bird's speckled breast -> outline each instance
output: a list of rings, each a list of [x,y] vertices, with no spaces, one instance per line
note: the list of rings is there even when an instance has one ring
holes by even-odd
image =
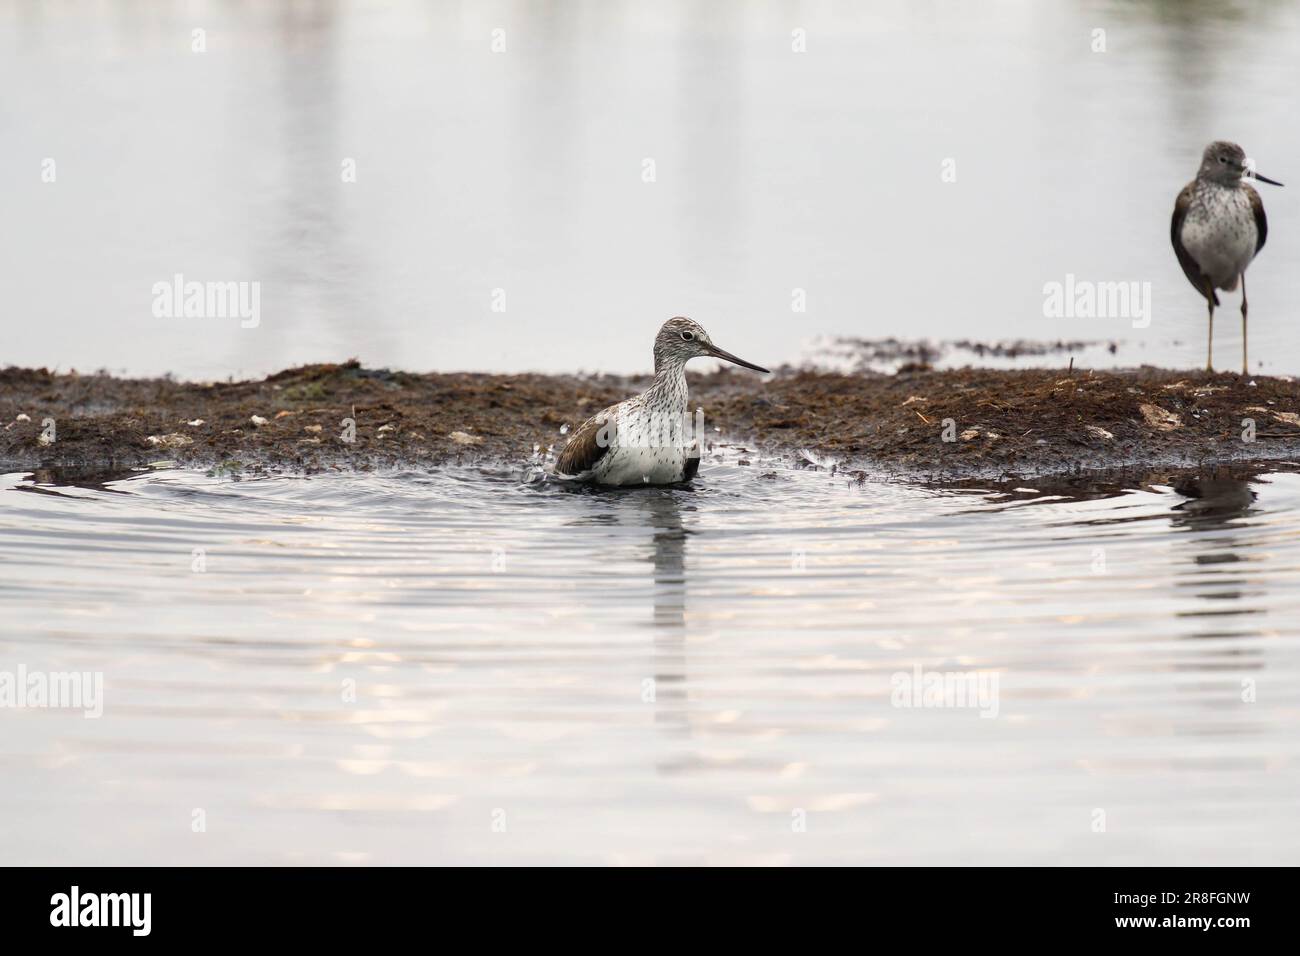
[[[1234,289],[1238,277],[1243,274],[1255,255],[1258,235],[1250,199],[1245,187],[1229,187],[1202,182],[1197,185],[1181,231],[1182,244],[1204,273],[1210,276],[1218,288]]]
[[[593,477],[599,483],[613,485],[665,484],[683,480],[692,437],[686,417],[688,395],[684,370],[677,374],[666,376],[641,395],[619,405],[617,437],[614,445],[597,465]]]

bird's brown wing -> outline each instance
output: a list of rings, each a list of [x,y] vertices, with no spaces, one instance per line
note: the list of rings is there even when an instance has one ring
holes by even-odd
[[[1252,209],[1257,229],[1256,255],[1263,248],[1267,235],[1267,221],[1261,197],[1257,191],[1251,186],[1245,186]]]
[[[591,470],[608,451],[614,442],[617,427],[616,406],[611,406],[578,427],[560,453],[555,468],[556,473],[569,476],[577,476]]]
[[[1177,197],[1171,221],[1171,241],[1180,265],[1190,282],[1202,296],[1206,296],[1208,283],[1203,275],[1199,266],[1181,243],[1181,230],[1192,201],[1195,182],[1184,187]],[[1208,293],[1216,307],[1220,304],[1216,294],[1211,287]]]

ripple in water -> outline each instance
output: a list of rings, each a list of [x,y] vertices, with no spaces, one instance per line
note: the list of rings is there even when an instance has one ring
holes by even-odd
[[[34,707],[0,709],[0,740],[10,783],[0,801],[0,834],[12,863],[469,862],[1277,863],[1295,859],[1300,650],[1300,478],[1291,472],[1104,493],[1089,488],[939,489],[871,482],[765,464],[714,464],[692,488],[591,491],[490,470],[230,481],[178,470],[81,480],[14,474],[0,481],[0,670],[103,672],[104,717]],[[930,677],[981,680],[996,696],[922,707]],[[191,833],[193,810],[204,811],[208,834]]]

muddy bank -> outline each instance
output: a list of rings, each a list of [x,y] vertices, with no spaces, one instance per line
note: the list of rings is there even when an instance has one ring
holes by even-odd
[[[1060,475],[1157,467],[1178,468],[1300,459],[1300,385],[1288,379],[1147,369],[1116,372],[1069,370],[917,370],[890,375],[821,373],[787,370],[771,377],[730,370],[691,378],[692,406],[702,406],[715,451],[758,464],[759,454],[802,465],[810,460],[872,475],[941,479]],[[37,468],[123,468],[163,461],[226,472],[354,470],[491,462],[521,466],[565,444],[563,430],[645,386],[645,378],[464,374],[420,374],[366,369],[351,363],[293,368],[259,381],[200,384],[11,368],[0,371],[0,467],[9,472]]]

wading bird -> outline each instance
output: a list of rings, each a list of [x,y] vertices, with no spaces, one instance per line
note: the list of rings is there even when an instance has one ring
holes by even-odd
[[[1245,270],[1266,242],[1267,222],[1260,195],[1242,179],[1248,172],[1247,160],[1241,147],[1231,142],[1217,141],[1206,147],[1196,178],[1184,187],[1177,197],[1171,224],[1171,240],[1180,265],[1191,283],[1206,298],[1208,310],[1207,372],[1212,372],[1213,310],[1219,303],[1215,290],[1234,291],[1240,279],[1242,290],[1242,374],[1247,375],[1247,299],[1245,281]],[[1253,172],[1249,178],[1279,186],[1284,185]]]
[[[554,471],[560,476],[603,485],[667,484],[691,480],[698,471],[702,437],[691,423],[687,411],[688,391],[685,373],[686,362],[695,357],[714,357],[763,373],[769,371],[714,346],[707,332],[690,318],[674,317],[663,324],[654,341],[654,379],[643,393],[608,408],[579,426],[559,455]]]

